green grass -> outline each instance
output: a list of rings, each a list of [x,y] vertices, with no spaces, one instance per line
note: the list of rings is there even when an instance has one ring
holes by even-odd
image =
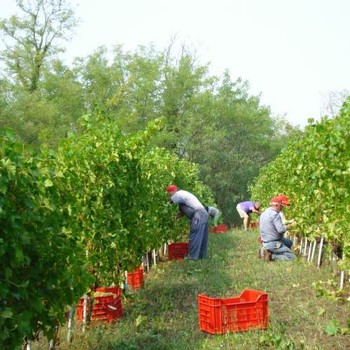
[[[266,262],[258,259],[257,252],[259,247],[257,231],[247,233],[240,230],[234,230],[225,234],[210,234],[209,249],[209,259],[201,261],[165,261],[157,263],[146,276],[143,288],[131,292],[123,297],[123,318],[111,325],[92,324],[83,335],[80,324],[76,322],[73,342],[69,345],[65,340],[67,332],[65,328],[60,329],[60,344],[57,349],[83,350],[137,350],[141,349],[158,350],[270,349],[308,349],[339,350],[350,349],[349,334],[342,334],[341,327],[348,330],[347,321],[349,317],[349,302],[340,302],[317,296],[318,290],[311,286],[313,282],[326,281],[332,278],[332,270],[326,266],[320,269],[306,263],[302,257],[294,262]],[[197,298],[201,292],[213,297],[233,297],[238,295],[245,289],[255,289],[268,292],[269,301],[269,326],[267,330],[258,330],[220,335],[212,335],[199,330]],[[32,344],[32,349],[47,349],[47,342],[42,341]]]

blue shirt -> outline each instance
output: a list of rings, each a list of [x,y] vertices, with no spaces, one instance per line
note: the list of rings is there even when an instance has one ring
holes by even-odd
[[[284,234],[286,230],[286,226],[283,224],[282,219],[278,211],[274,210],[273,208],[269,207],[261,214],[259,224],[261,237],[264,243],[274,241],[282,239]]]
[[[252,213],[254,208],[255,209],[256,209],[255,206],[255,202],[250,201],[247,201],[239,203],[240,208],[248,214]]]

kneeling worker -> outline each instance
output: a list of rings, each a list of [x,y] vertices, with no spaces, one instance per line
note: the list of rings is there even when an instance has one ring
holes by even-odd
[[[284,233],[288,230],[288,228],[295,225],[295,223],[283,224],[280,212],[284,205],[283,200],[278,196],[271,199],[269,206],[261,215],[259,225],[261,238],[263,246],[263,258],[268,261],[272,260],[291,261],[297,258],[291,249],[292,245],[292,241],[284,237]]]

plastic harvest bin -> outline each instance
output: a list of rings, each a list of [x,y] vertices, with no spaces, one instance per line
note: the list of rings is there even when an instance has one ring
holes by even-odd
[[[103,287],[99,288],[96,288],[95,293],[101,293],[103,296],[94,296],[92,306],[90,302],[91,298],[88,302],[87,312],[90,314],[90,320],[95,321],[95,320],[104,321],[109,323],[113,322],[117,319],[122,317],[121,290],[119,287],[112,287],[108,288]],[[84,298],[80,298],[77,308],[77,316],[78,320],[83,320],[83,312]]]
[[[214,233],[218,233],[216,234],[223,233],[227,232],[227,225],[223,224],[219,225],[218,225],[211,228],[211,232]]]
[[[258,329],[266,329],[268,326],[268,295],[267,293],[255,290],[244,290],[240,296],[231,298],[211,298],[203,294],[198,295],[198,306],[199,326],[201,331],[213,334],[222,334],[230,332],[237,332]]]
[[[168,259],[171,260],[181,260],[188,255],[188,243],[186,242],[181,242],[179,243],[172,243],[168,245]]]
[[[127,275],[127,281],[128,285],[134,288],[134,289],[138,289],[142,287],[143,284],[144,270],[142,266],[141,266],[132,272],[128,272]]]

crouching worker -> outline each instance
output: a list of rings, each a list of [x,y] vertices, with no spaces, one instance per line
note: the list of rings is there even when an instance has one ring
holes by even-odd
[[[219,218],[220,218],[221,214],[221,212],[216,208],[212,206],[206,206],[205,208],[207,211],[209,215],[209,218],[211,218],[213,222],[213,226],[217,226]]]
[[[280,215],[280,212],[284,206],[283,201],[280,197],[275,197],[271,199],[269,206],[261,215],[259,225],[261,238],[263,247],[261,256],[268,261],[274,260],[287,261],[293,261],[296,257],[292,250],[292,241],[289,239],[284,237],[284,233],[288,230],[289,227],[294,226],[294,223],[284,224]]]

